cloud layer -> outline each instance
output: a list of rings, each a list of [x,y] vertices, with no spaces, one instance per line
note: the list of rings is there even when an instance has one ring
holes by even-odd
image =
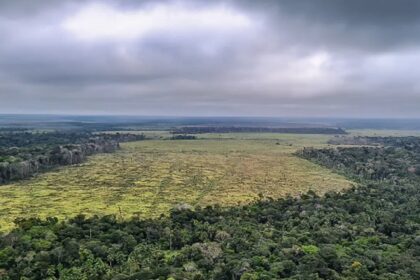
[[[269,1],[69,1],[40,1],[19,0],[0,2],[0,112],[7,113],[64,113],[162,115],[232,115],[291,116],[420,117],[420,35],[420,2],[415,0],[347,1],[343,0]]]

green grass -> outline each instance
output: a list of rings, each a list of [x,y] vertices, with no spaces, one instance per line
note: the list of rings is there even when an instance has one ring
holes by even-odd
[[[122,218],[138,215],[142,217],[157,217],[162,214],[167,214],[170,209],[180,203],[186,203],[192,206],[218,204],[225,206],[247,203],[256,199],[260,196],[278,198],[288,194],[297,195],[310,189],[322,194],[330,190],[338,191],[353,185],[348,180],[326,169],[302,159],[296,157],[291,153],[305,146],[325,146],[329,136],[320,135],[264,134],[243,133],[245,134],[214,134],[200,135],[201,140],[152,140],[126,143],[122,144],[122,149],[113,154],[100,154],[90,157],[86,163],[76,166],[70,166],[39,175],[35,178],[0,187],[0,230],[9,230],[15,217],[52,216],[66,218],[82,213],[89,215],[115,214]]]

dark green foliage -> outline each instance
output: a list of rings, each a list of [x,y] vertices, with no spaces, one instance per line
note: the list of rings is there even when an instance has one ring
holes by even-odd
[[[139,140],[144,140],[144,135],[124,134],[102,134],[80,133],[68,133],[58,132],[44,133],[14,132],[0,134],[0,183],[4,183],[29,177],[38,172],[57,166],[81,163],[88,156],[100,152],[112,152],[119,147],[119,142]]]
[[[382,181],[364,175],[360,176],[361,186],[340,194],[328,193],[320,198],[312,191],[297,198],[287,197],[283,199],[259,201],[247,206],[227,208],[212,207],[178,210],[174,209],[170,216],[154,220],[133,219],[128,221],[119,221],[113,216],[87,218],[78,216],[66,222],[59,222],[52,217],[45,220],[29,219],[16,221],[17,228],[0,239],[0,268],[6,269],[4,279],[223,279],[345,279],[349,280],[364,279],[381,280],[396,279],[420,279],[420,190],[417,178],[399,171],[386,172]],[[349,176],[358,176],[355,165],[365,166],[377,152],[370,151],[364,157],[364,147],[341,149],[342,161],[351,163],[343,167],[333,156],[334,166]],[[392,149],[384,148],[381,154],[390,152],[389,156],[379,157],[386,166],[399,166],[394,161],[399,160]],[[322,149],[322,156],[313,158],[324,165],[330,162],[330,154]],[[351,155],[358,160],[346,161]]]
[[[322,198],[309,194],[301,198],[288,198],[275,201],[262,201],[250,206],[225,209],[216,207],[192,210],[173,211],[170,218],[163,218],[156,220],[133,220],[119,223],[113,216],[88,218],[80,216],[62,224],[53,219],[43,221],[35,219],[18,221],[18,229],[3,237],[0,246],[0,266],[8,270],[9,278],[14,279],[24,276],[30,279],[46,279],[48,275],[65,279],[63,275],[80,275],[81,279],[117,279],[145,279],[166,279],[171,276],[177,279],[273,279],[281,277],[295,279],[359,279],[360,274],[366,279],[419,279],[420,249],[419,224],[420,210],[420,192],[416,186],[389,186],[372,185],[353,189],[342,195],[332,193]]]
[[[176,134],[178,135],[174,135],[169,139],[174,140],[193,140],[197,139],[197,137],[193,135],[181,134]]]
[[[334,149],[320,149],[306,148],[297,154],[303,157],[325,166],[339,171],[353,178],[363,180],[367,179],[372,180],[384,180],[395,183],[408,179],[413,180],[419,179],[420,169],[420,137],[359,137],[356,141],[362,141],[367,144],[374,144],[379,146],[354,147],[348,148],[339,147]]]

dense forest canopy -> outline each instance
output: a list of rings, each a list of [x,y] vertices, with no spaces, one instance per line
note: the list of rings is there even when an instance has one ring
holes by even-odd
[[[420,171],[420,142],[418,137],[357,137],[355,138],[349,138],[335,139],[329,142],[341,144],[370,145],[361,147],[338,147],[335,149],[322,149],[306,148],[299,152],[298,155],[330,168],[349,174],[355,179],[360,178],[364,179],[383,180],[397,182],[402,179],[419,179]]]
[[[312,191],[295,198],[291,197],[275,200],[261,200],[247,206],[223,208],[217,206],[193,209],[182,207],[172,210],[171,215],[155,220],[145,220],[140,217],[125,221],[120,216],[90,217],[78,216],[66,222],[61,222],[54,218],[16,220],[17,228],[0,239],[0,264],[3,279],[228,279],[373,279],[381,280],[396,279],[420,279],[420,199],[419,178],[410,167],[418,163],[420,138],[388,138],[381,139],[382,145],[377,147],[354,147],[322,150],[306,149],[301,156],[332,168],[360,181],[360,186],[341,193],[328,193],[320,198]]]
[[[57,166],[64,165],[77,164],[82,162],[90,155],[101,152],[112,152],[118,149],[120,142],[140,140],[144,140],[144,135],[126,134],[94,134],[87,132],[53,132],[43,133],[21,132],[4,132],[0,134],[0,184],[11,181],[27,178],[37,173]]]

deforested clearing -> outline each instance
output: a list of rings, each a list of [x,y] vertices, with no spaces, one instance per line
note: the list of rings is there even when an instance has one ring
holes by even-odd
[[[137,215],[143,218],[154,218],[164,214],[168,214],[170,209],[178,205],[187,204],[193,207],[219,204],[224,207],[247,203],[259,198],[279,198],[289,194],[295,196],[310,190],[322,194],[328,191],[339,191],[355,184],[343,177],[313,163],[297,157],[292,153],[305,146],[324,147],[329,137],[324,135],[312,135],[256,134],[225,134],[222,138],[215,134],[202,135],[199,140],[154,140],[123,143],[120,150],[114,153],[93,155],[83,164],[64,167],[40,175],[32,179],[18,182],[0,187],[0,198],[1,232],[13,226],[13,220],[18,217],[41,217],[56,216],[60,218],[70,217],[82,213],[89,215],[98,215],[113,214],[122,219]]]

